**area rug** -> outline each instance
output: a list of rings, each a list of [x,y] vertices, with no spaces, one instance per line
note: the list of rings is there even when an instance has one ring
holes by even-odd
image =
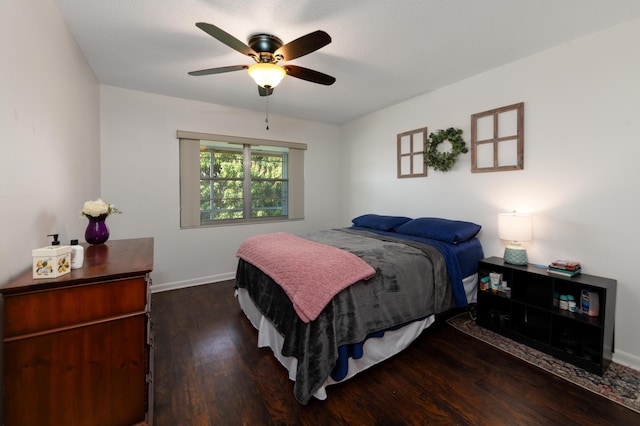
[[[482,327],[477,326],[467,313],[463,313],[449,319],[448,323],[455,328],[469,335],[560,377],[633,410],[640,413],[640,372],[613,362],[609,366],[602,377],[580,368],[522,344],[518,343]]]

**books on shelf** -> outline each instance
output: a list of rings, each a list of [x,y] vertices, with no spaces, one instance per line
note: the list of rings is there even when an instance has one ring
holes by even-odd
[[[561,269],[551,267],[547,267],[547,272],[551,273],[568,277],[572,277],[576,275],[581,273],[581,269],[578,269],[574,271],[572,271]]]
[[[568,260],[556,260],[551,263],[548,267],[547,271],[552,273],[569,277],[575,276],[581,272],[581,266],[580,262],[576,261]]]
[[[554,268],[564,270],[573,271],[577,270],[581,268],[580,262],[576,261],[566,260],[557,260],[553,262],[548,266]]]

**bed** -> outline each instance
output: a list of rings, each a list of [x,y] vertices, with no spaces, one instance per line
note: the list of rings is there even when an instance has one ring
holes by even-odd
[[[415,218],[367,214],[353,219],[351,227],[295,235],[284,233],[264,234],[244,240],[237,253],[238,263],[235,286],[236,296],[241,309],[258,332],[258,347],[271,347],[275,356],[288,371],[290,379],[294,381],[294,396],[302,404],[307,404],[311,398],[327,399],[326,387],[346,380],[402,351],[436,320],[436,316],[475,302],[477,283],[477,262],[485,256],[477,236],[481,227],[471,222],[434,218]]]

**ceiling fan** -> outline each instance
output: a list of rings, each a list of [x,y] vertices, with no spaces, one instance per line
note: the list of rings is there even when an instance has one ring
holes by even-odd
[[[285,44],[276,36],[264,33],[253,34],[248,39],[248,45],[242,42],[221,29],[209,23],[200,22],[195,25],[221,42],[243,54],[252,58],[257,63],[253,65],[237,65],[213,68],[189,72],[189,75],[196,76],[224,73],[246,69],[258,86],[260,96],[269,96],[285,75],[289,75],[303,80],[319,84],[330,85],[337,81],[334,77],[311,69],[289,64],[277,65],[281,61],[288,61],[311,53],[323,47],[331,42],[331,38],[326,32],[319,30],[308,34]]]

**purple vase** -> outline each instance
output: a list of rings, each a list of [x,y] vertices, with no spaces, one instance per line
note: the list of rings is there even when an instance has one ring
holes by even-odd
[[[88,225],[85,232],[85,239],[87,243],[92,244],[103,244],[108,240],[109,236],[109,230],[106,223],[106,219],[109,214],[104,214],[96,217],[86,216],[89,221]]]

